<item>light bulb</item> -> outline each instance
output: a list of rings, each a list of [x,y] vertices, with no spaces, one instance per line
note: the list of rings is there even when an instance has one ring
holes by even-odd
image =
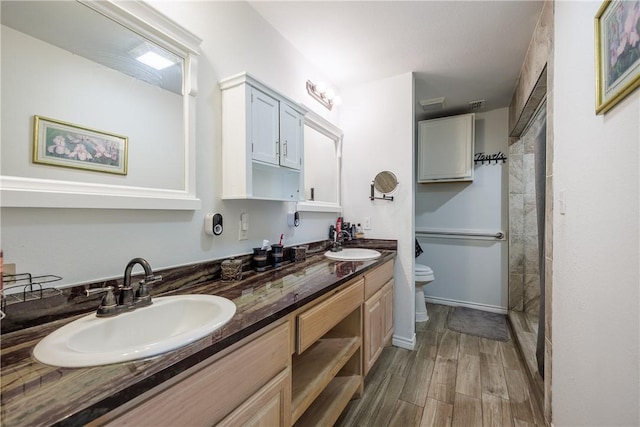
[[[328,100],[332,100],[335,96],[335,91],[333,89],[330,89],[326,90],[325,96]]]
[[[315,86],[315,90],[321,95],[325,93],[327,89],[327,87],[326,83],[322,82],[318,82]]]

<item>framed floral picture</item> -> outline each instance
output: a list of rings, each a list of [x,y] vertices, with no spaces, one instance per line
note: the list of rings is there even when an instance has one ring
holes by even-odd
[[[33,162],[38,163],[100,172],[127,175],[128,138],[127,137],[36,115],[34,119],[34,137]]]
[[[597,13],[595,20],[596,50],[596,114],[604,114],[637,88],[640,84],[640,0],[606,0]]]

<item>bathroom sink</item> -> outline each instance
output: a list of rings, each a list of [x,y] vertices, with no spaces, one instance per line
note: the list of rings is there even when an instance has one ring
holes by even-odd
[[[371,260],[379,258],[381,255],[381,253],[375,250],[362,248],[345,248],[341,251],[337,252],[326,251],[324,255],[328,258],[333,260],[344,261],[356,261]]]
[[[65,325],[48,335],[37,344],[34,350],[34,356],[38,361],[50,365],[62,367],[90,367],[140,359],[161,354],[184,346],[208,335],[225,325],[235,314],[236,306],[232,301],[222,297],[207,295],[179,295],[154,298],[152,305],[121,314],[114,317],[100,318],[93,313]]]

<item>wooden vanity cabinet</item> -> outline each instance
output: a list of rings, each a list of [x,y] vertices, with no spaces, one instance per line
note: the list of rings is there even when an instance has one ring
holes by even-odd
[[[92,425],[120,426],[125,425],[145,426],[174,425],[204,426],[219,425],[233,426],[242,425],[290,427],[291,377],[291,364],[289,321],[284,321],[275,327],[254,334],[243,341],[244,345],[235,348],[221,356],[213,356],[214,361],[206,360],[164,383],[136,399],[135,406],[126,405],[97,420]]]
[[[350,400],[355,396],[359,396],[363,390],[362,353],[362,305],[364,301],[364,279],[360,277],[349,282],[337,290],[329,297],[320,302],[305,307],[297,314],[296,337],[296,352],[292,359],[292,421],[297,426],[333,425]]]
[[[364,377],[376,361],[384,346],[390,343],[393,330],[393,259],[371,271],[356,277],[329,293],[298,309],[284,318],[163,383],[89,424],[115,426],[199,425],[286,427],[293,426],[328,426],[334,424],[350,400],[363,394]]]
[[[257,392],[239,407],[221,421],[218,425],[221,426],[234,427],[241,426],[286,427],[290,426],[291,377],[289,369],[285,369]]]
[[[390,345],[393,333],[393,288],[394,284],[393,275],[394,262],[391,260],[372,271],[364,275],[365,294],[364,313],[364,329],[363,356],[364,374],[366,375],[379,357],[384,347]]]

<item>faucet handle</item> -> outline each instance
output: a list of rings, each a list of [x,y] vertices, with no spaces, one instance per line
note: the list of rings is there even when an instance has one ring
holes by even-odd
[[[144,277],[146,278],[142,280],[138,283],[140,284],[144,284],[148,285],[162,281],[162,276],[160,275],[152,275],[154,274]]]
[[[89,289],[85,290],[85,295],[88,296],[99,293],[106,293],[102,299],[100,305],[97,310],[96,315],[98,317],[105,317],[112,316],[117,314],[117,306],[118,306],[113,290],[113,286],[106,286],[108,287],[101,288]]]
[[[85,292],[85,296],[90,296],[94,294],[109,292],[113,293],[113,286],[107,286],[102,288],[98,288],[86,289]]]
[[[144,306],[152,304],[151,297],[149,290],[148,285],[158,282],[162,280],[162,275],[148,275],[142,280],[138,281],[138,287],[135,294],[134,303],[139,306]]]

